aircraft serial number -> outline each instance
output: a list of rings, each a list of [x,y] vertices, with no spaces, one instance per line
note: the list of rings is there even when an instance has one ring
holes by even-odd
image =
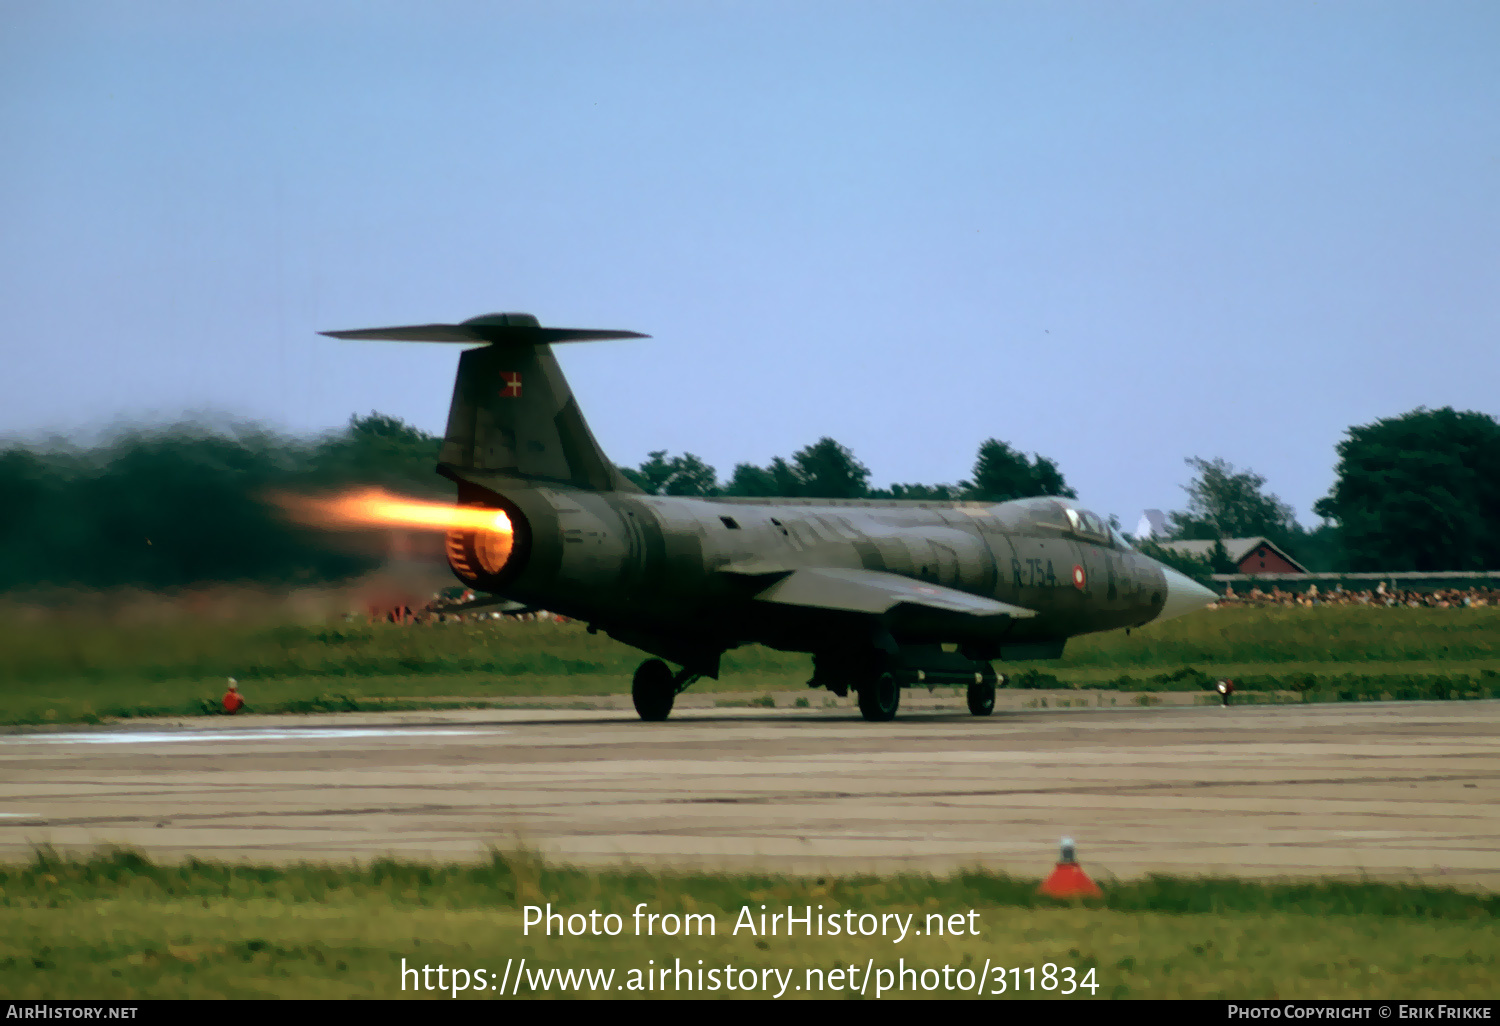
[[[1023,559],[1011,558],[1014,583],[1017,587],[1042,585],[1047,586],[1056,586],[1058,582],[1052,561],[1048,559],[1032,558]]]

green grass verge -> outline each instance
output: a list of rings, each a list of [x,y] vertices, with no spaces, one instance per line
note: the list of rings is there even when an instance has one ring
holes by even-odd
[[[1247,692],[1288,693],[1305,701],[1500,699],[1500,671],[1484,668],[1475,675],[1446,673],[1409,673],[1389,666],[1384,673],[1360,674],[1299,671],[1241,674],[1233,678],[1237,696]],[[1124,674],[1112,678],[1068,681],[1056,674],[1032,668],[1010,674],[1009,686],[1022,689],[1090,689],[1135,692],[1213,691],[1220,674],[1212,674],[1192,666],[1144,677]]]
[[[290,714],[440,710],[503,706],[511,708],[549,708],[588,707],[590,697],[628,695],[628,679],[600,676],[518,678],[501,685],[483,675],[442,677],[385,677],[331,682],[325,678],[288,678],[260,681],[245,689],[250,701],[243,712],[254,714]],[[222,679],[169,681],[69,682],[0,691],[0,725],[94,724],[143,717],[173,718],[221,715]],[[1236,675],[1235,704],[1413,700],[1500,699],[1500,674],[1486,668],[1477,674],[1409,674],[1390,667],[1378,674],[1317,674],[1306,672]],[[1156,704],[1150,696],[1166,692],[1200,692],[1205,701],[1217,701],[1211,687],[1218,676],[1190,667],[1146,677],[1076,678],[1064,672],[1022,671],[1011,675],[1015,689],[1080,692],[1079,706],[1102,705],[1104,701],[1083,696],[1120,692],[1119,704]],[[842,703],[825,692],[808,693],[800,676],[785,675],[698,682],[695,693],[741,693],[713,702],[718,707],[823,706]],[[770,692],[797,691],[797,700],[777,702]],[[1041,701],[1040,706],[1067,707],[1067,701]],[[745,691],[763,691],[759,697],[743,697]],[[962,689],[952,689],[953,698],[962,698]]]
[[[1204,611],[1137,629],[1080,637],[1069,642],[1066,657],[1056,665],[1067,667],[1104,666],[1122,668],[1212,663],[1242,663],[1251,664],[1442,661],[1482,661],[1500,668],[1500,607],[1446,610],[1345,606],[1312,607],[1233,607]]]
[[[55,618],[36,623],[9,621],[0,626],[0,679],[37,684],[61,680],[163,680],[235,676],[242,681],[298,677],[352,678],[481,674],[494,678],[628,675],[641,658],[637,651],[600,635],[589,635],[581,625],[501,621],[409,627],[355,624],[317,626],[193,623],[126,625],[86,618]],[[1343,607],[1287,608],[1239,607],[1203,612],[1134,630],[1083,636],[1069,642],[1065,658],[1044,665],[1062,671],[1108,668],[1120,671],[1205,664],[1462,663],[1500,667],[1500,608],[1439,610]],[[805,656],[752,647],[728,653],[724,668],[727,675],[805,675],[809,665]]]
[[[19,615],[0,625],[0,723],[89,722],[135,716],[187,716],[213,712],[227,676],[240,680],[254,712],[293,712],[450,707],[506,700],[624,694],[641,653],[577,625],[499,621],[412,627],[354,624],[315,626],[191,622],[125,625],[92,616],[56,616],[28,624]],[[1073,639],[1063,660],[1005,666],[1020,687],[1105,687],[1125,691],[1197,689],[1214,676],[1234,676],[1242,691],[1289,692],[1310,700],[1390,698],[1471,698],[1500,696],[1500,609],[1238,608],[1202,612],[1126,633],[1119,631]],[[808,657],[753,646],[726,654],[721,681],[694,684],[698,692],[799,689],[811,673]]]
[[[1060,965],[1094,973],[1098,997],[1379,998],[1493,998],[1500,990],[1500,896],[1388,883],[1279,883],[1161,878],[1106,886],[1103,901],[1069,905],[1036,896],[1036,882],[979,871],[938,878],[914,875],[800,878],[784,876],[571,869],[546,865],[528,854],[500,855],[477,865],[425,865],[383,861],[364,867],[155,864],[135,853],[114,851],[74,860],[41,853],[29,865],[0,867],[0,991],[12,998],[401,998],[401,962],[502,972],[507,960],[525,958],[533,969],[614,969],[619,984],[649,964],[791,970],[793,985],[806,982],[806,969],[868,965],[925,969]],[[822,913],[912,914],[919,929],[929,914],[961,914],[977,936],[774,937],[732,932],[744,905],[758,916],[762,903],[771,911],[822,905]],[[550,903],[555,911],[621,915],[624,932],[614,937],[522,934],[523,907]],[[712,915],[717,928],[712,937],[635,936],[630,914],[643,901],[649,912]],[[459,999],[492,997],[472,990]]]

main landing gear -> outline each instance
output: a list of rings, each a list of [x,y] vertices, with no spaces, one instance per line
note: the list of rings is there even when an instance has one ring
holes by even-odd
[[[969,711],[976,716],[989,716],[993,712],[996,695],[996,679],[992,673],[985,679],[968,685],[967,692],[967,703]]]
[[[686,669],[674,673],[663,660],[653,658],[645,661],[635,671],[632,686],[632,699],[636,710],[642,720],[650,722],[664,721],[670,715],[676,696],[703,675]]]
[[[902,687],[966,686],[968,710],[975,716],[990,716],[994,711],[997,687],[1007,684],[1006,678],[996,674],[988,660],[946,651],[935,645],[905,645],[884,650],[866,651],[833,650],[814,654],[814,674],[809,687],[824,687],[841,697],[855,690],[863,719],[874,722],[894,720],[899,708]]]
[[[901,684],[895,673],[887,670],[866,678],[857,687],[858,704],[862,715],[867,721],[880,722],[894,720],[899,707]]]

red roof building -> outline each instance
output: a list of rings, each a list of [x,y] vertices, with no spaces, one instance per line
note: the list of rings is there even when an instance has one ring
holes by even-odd
[[[1235,564],[1237,573],[1249,575],[1276,574],[1307,574],[1309,570],[1265,537],[1223,539],[1223,543],[1230,560]],[[1188,541],[1170,541],[1158,543],[1164,548],[1180,553],[1210,559],[1216,542],[1209,540]]]

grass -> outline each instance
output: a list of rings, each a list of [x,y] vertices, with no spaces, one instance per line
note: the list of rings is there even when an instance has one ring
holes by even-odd
[[[1064,658],[1050,665],[1066,668],[1099,667],[1119,668],[1180,666],[1186,664],[1223,663],[1255,664],[1372,662],[1381,663],[1448,661],[1481,662],[1500,667],[1500,607],[1441,610],[1437,609],[1342,606],[1296,607],[1256,607],[1239,606],[1200,612],[1133,630],[1128,636],[1122,630],[1071,639]]]
[[[502,972],[507,960],[527,959],[532,968],[613,969],[624,983],[630,970],[673,964],[791,969],[800,984],[807,969],[849,966],[952,968],[1072,966],[1080,978],[1092,968],[1100,997],[1285,998],[1494,998],[1500,985],[1500,897],[1426,886],[1379,883],[1257,883],[1233,880],[1156,878],[1106,886],[1104,900],[1071,905],[1036,896],[1036,882],[976,871],[948,876],[802,877],[575,869],[547,865],[528,854],[498,854],[478,865],[428,865],[383,861],[364,866],[157,865],[134,852],[113,851],[71,860],[40,852],[29,865],[0,867],[0,991],[12,998],[400,998],[402,962]],[[822,906],[823,913],[912,914],[919,929],[930,914],[962,916],[964,936],[776,937],[733,931],[745,905],[757,916],[763,903],[769,911]],[[618,913],[623,930],[616,937],[523,934],[524,907],[549,904],[560,913]],[[716,927],[712,936],[637,936],[631,913],[643,901],[647,912],[710,915]],[[470,990],[459,999],[492,997]]]
[[[136,716],[189,716],[212,712],[229,676],[239,680],[254,712],[282,712],[451,707],[507,700],[624,694],[641,653],[576,624],[488,621],[415,627],[341,622],[307,625],[266,622],[209,622],[184,618],[144,623],[121,622],[103,613],[37,616],[13,609],[0,623],[0,723],[90,722]],[[1242,691],[1292,692],[1302,699],[1353,697],[1495,697],[1500,669],[1500,609],[1425,609],[1349,607],[1273,608],[1237,607],[1203,612],[1134,630],[1073,638],[1062,660],[1004,666],[1021,686],[1107,688],[1126,691],[1195,689],[1214,676],[1233,676]],[[811,672],[808,657],[753,646],[727,653],[720,682],[699,681],[694,690],[713,692],[800,689]]]
[[[1335,693],[1339,700],[1430,700],[1500,698],[1500,671],[1483,667],[1474,675],[1462,673],[1412,673],[1393,663],[1376,673],[1329,672],[1329,666],[1316,673],[1303,670],[1241,674],[1233,677],[1236,692],[1288,693],[1302,700],[1315,700],[1307,696]],[[1168,692],[1213,691],[1223,673],[1210,674],[1193,666],[1144,677],[1126,673],[1112,678],[1068,679],[1035,668],[1011,673],[1008,686],[1020,689],[1043,689],[1106,690],[1130,692]]]
[[[628,675],[641,658],[637,651],[576,624],[526,623],[507,620],[411,627],[343,623],[312,625],[179,622],[125,625],[102,619],[56,617],[33,623],[12,615],[0,627],[0,679],[38,683],[62,680],[106,680],[126,676],[147,681],[235,676],[243,681],[304,677],[438,676],[482,674],[495,678]],[[1198,664],[1257,665],[1356,663],[1460,663],[1500,667],[1500,608],[1438,610],[1346,607],[1290,608],[1237,607],[1203,612],[1134,630],[1088,635],[1070,640],[1065,658],[1041,665],[1064,671],[1146,669]],[[808,670],[806,657],[753,646],[727,654],[726,674],[801,676]]]

